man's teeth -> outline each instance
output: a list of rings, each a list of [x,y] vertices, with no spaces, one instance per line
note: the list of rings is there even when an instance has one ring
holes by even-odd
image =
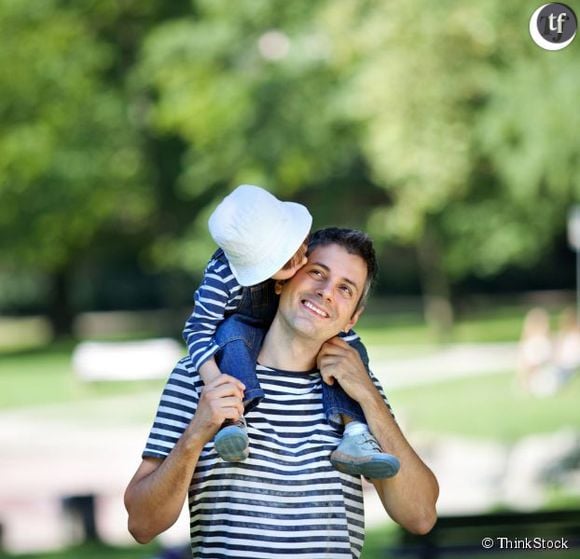
[[[327,319],[328,315],[328,314],[322,311],[308,301],[305,301],[304,304],[305,306],[317,314]]]

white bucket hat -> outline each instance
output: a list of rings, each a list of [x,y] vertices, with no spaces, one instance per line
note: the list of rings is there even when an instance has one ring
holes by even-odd
[[[255,285],[271,277],[294,255],[309,234],[312,223],[312,216],[302,204],[281,201],[262,188],[251,185],[241,185],[223,199],[211,215],[208,223],[211,236],[224,252],[228,260],[233,273],[239,283],[243,286]]]

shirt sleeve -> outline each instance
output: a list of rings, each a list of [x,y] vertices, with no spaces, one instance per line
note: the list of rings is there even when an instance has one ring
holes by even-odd
[[[202,382],[188,357],[185,357],[179,361],[169,377],[162,394],[153,425],[149,434],[142,457],[165,458],[171,451],[189,424],[196,411],[202,386]]]
[[[196,370],[219,350],[214,338],[217,328],[224,319],[226,312],[235,310],[242,298],[242,288],[237,282],[228,264],[216,259],[212,259],[206,268],[202,282],[194,294],[194,310],[186,322],[183,332],[183,338],[187,346],[192,363]]]

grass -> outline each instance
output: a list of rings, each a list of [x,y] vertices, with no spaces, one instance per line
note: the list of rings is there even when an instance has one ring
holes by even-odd
[[[532,432],[550,432],[563,426],[580,424],[580,407],[574,404],[580,394],[580,379],[576,379],[553,397],[539,400],[518,391],[513,380],[513,374],[503,374],[447,381],[428,386],[420,386],[392,390],[389,395],[395,409],[402,418],[408,417],[413,430],[449,433],[510,441]],[[96,401],[115,396],[146,397],[159,394],[164,380],[136,382],[108,382],[84,383],[75,378],[71,365],[71,353],[75,345],[71,342],[51,345],[41,348],[0,353],[0,379],[3,388],[0,392],[0,409],[63,403],[84,405],[89,401]],[[434,348],[429,331],[416,312],[377,314],[380,308],[371,309],[357,329],[365,342],[385,358],[432,352]],[[522,308],[494,308],[458,322],[455,331],[455,341],[483,342],[516,340],[521,326]]]
[[[512,438],[526,428],[519,425],[523,419],[547,430],[559,422],[561,416],[570,417],[570,389],[553,399],[542,401],[540,407],[537,400],[523,397],[514,390],[508,379],[486,377],[485,379],[440,384],[427,389],[421,387],[392,392],[391,397],[397,410],[408,410],[418,426],[431,425],[438,431],[462,432],[463,428],[479,433],[499,432],[502,437]],[[109,396],[159,392],[164,381],[83,383],[77,380],[71,367],[71,354],[75,344],[71,342],[18,351],[0,350],[0,379],[3,388],[0,392],[0,409],[56,403],[82,402]],[[374,354],[387,359],[428,353],[435,348],[433,336],[417,312],[384,313],[378,305],[368,309],[357,328],[364,342],[373,349]],[[454,331],[454,342],[482,342],[515,341],[519,335],[524,308],[519,307],[490,308],[458,321]],[[503,423],[490,412],[516,405],[515,419]],[[466,423],[465,418],[469,410],[478,410]],[[579,386],[574,382],[573,391],[577,392]]]
[[[383,344],[389,346],[427,345],[439,342],[435,334],[424,321],[421,312],[399,312],[395,313],[381,312],[380,304],[374,309],[372,300],[369,308],[365,311],[357,325],[356,329],[367,344],[374,345]],[[527,308],[520,306],[495,307],[458,317],[455,324],[449,341],[454,343],[475,342],[499,342],[516,341],[520,336],[523,318],[526,312]],[[554,317],[558,314],[554,312]]]
[[[408,424],[408,428],[415,432],[448,433],[472,437],[500,440],[509,442],[533,433],[548,433],[567,427],[577,429],[580,424],[580,377],[575,378],[559,392],[548,398],[538,398],[521,392],[516,385],[512,374],[503,373],[470,378],[455,379],[434,384],[390,390],[389,397],[396,413]]]
[[[77,401],[116,394],[126,394],[159,389],[162,382],[102,382],[87,384],[78,382],[71,367],[71,355],[74,348],[74,342],[47,345],[44,329],[31,327],[31,321],[1,319],[0,324],[0,379],[3,388],[0,392],[0,409]],[[420,314],[411,312],[385,313],[378,307],[369,308],[357,329],[367,345],[380,346],[380,352],[392,357],[408,354],[410,345],[414,354],[427,351],[433,347],[434,337],[423,321]],[[492,335],[505,339],[516,339],[518,334],[516,327],[521,318],[516,310],[503,315],[459,322],[456,329],[457,340],[488,341]],[[34,346],[34,335],[39,345]]]
[[[132,395],[152,391],[159,394],[164,380],[106,382],[84,383],[77,379],[71,366],[72,343],[62,343],[45,347],[0,354],[0,379],[2,386],[0,393],[0,409],[10,409],[51,404],[82,402],[105,397],[121,395]]]
[[[0,391],[0,408],[27,405],[38,405],[50,402],[58,402],[69,401],[74,398],[75,387],[70,368],[70,350],[66,349],[56,350],[48,348],[48,350],[17,353],[3,357],[0,361],[0,377],[2,381],[2,391]]]

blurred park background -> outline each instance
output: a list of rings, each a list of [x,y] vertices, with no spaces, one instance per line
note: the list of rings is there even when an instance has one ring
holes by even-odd
[[[295,1],[237,0],[0,0],[0,520],[0,557],[110,559],[169,557],[167,549],[187,541],[187,519],[149,547],[135,546],[127,533],[122,493],[139,460],[165,375],[184,349],[179,336],[205,263],[214,249],[206,220],[221,198],[241,182],[262,185],[283,199],[304,202],[314,216],[314,228],[336,225],[361,228],[373,235],[380,258],[380,278],[359,330],[398,417],[414,445],[440,478],[440,514],[482,513],[501,510],[537,511],[580,507],[580,381],[574,365],[565,370],[551,359],[566,321],[576,328],[576,257],[566,234],[570,211],[580,200],[580,42],[558,52],[543,51],[530,40],[527,21],[538,6],[522,0]],[[522,368],[521,339],[525,316],[533,308],[544,316],[541,346],[550,354],[537,370]],[[369,494],[367,559],[378,556],[397,534]]]

